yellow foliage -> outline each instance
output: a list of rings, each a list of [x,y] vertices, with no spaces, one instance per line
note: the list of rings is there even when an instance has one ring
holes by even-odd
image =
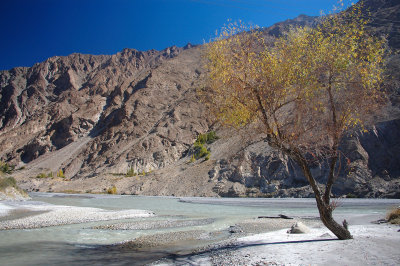
[[[277,145],[314,146],[331,146],[337,144],[344,131],[355,127],[362,126],[367,116],[386,99],[380,85],[382,83],[385,40],[369,35],[365,26],[367,22],[359,5],[346,12],[321,18],[321,23],[314,28],[303,27],[292,29],[286,34],[271,43],[258,29],[248,29],[237,23],[225,26],[216,40],[206,45],[205,54],[209,80],[207,88],[202,92],[206,103],[212,112],[222,123],[236,127],[242,127],[257,121],[262,121],[270,140]]]
[[[65,178],[65,176],[62,169],[61,168],[58,172],[57,170],[57,177],[64,178]]]
[[[117,189],[115,185],[114,185],[106,191],[108,192],[106,193],[111,194],[117,194]]]

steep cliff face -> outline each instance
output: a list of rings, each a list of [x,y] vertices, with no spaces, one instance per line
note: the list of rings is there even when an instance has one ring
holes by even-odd
[[[334,195],[339,196],[351,194],[363,197],[383,197],[400,198],[400,119],[378,123],[370,128],[367,133],[356,133],[344,139],[341,148],[340,170],[332,191]],[[313,195],[307,181],[298,166],[291,159],[272,149],[265,143],[261,141],[248,146],[244,145],[242,149],[231,157],[218,160],[209,174],[210,179],[218,183],[221,194],[236,196],[246,195],[251,196],[286,197],[309,197]],[[311,172],[318,182],[326,183],[328,165],[323,162],[313,165]],[[238,190],[239,186],[234,187],[232,183],[242,184],[242,189]]]
[[[230,129],[218,128],[207,119],[204,107],[199,101],[196,90],[204,85],[204,71],[202,67],[201,48],[188,45],[183,48],[171,47],[161,51],[154,50],[143,52],[128,48],[114,55],[101,55],[97,56],[76,54],[64,57],[53,57],[30,68],[18,68],[0,72],[0,159],[23,168],[14,173],[22,188],[30,190],[54,191],[104,192],[114,184],[119,193],[153,195],[200,196],[313,196],[305,179],[295,163],[264,143],[257,134],[239,133]],[[400,197],[400,163],[399,80],[396,54],[392,55],[389,70],[392,106],[388,106],[376,120],[376,124],[367,133],[354,134],[346,138],[342,144],[341,170],[333,190],[334,195],[345,195],[349,193],[369,197]],[[382,31],[390,34],[389,43],[394,50],[398,48],[393,24],[400,5],[395,1],[369,0],[364,3],[370,8],[373,21],[387,25]],[[207,147],[211,150],[211,160],[190,162],[190,149],[198,134],[206,132],[211,129],[217,130],[220,139]],[[277,36],[291,25],[313,25],[315,18],[303,16],[264,29],[269,36]],[[325,181],[327,168],[323,164],[314,166],[312,170],[318,181]],[[54,173],[62,168],[66,178],[35,178],[39,173]],[[135,176],[125,175],[129,170],[147,175]]]

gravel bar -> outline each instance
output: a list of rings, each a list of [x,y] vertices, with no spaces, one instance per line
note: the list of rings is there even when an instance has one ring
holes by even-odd
[[[171,220],[149,221],[140,221],[132,222],[118,223],[103,225],[92,227],[92,229],[115,230],[148,230],[166,228],[177,228],[182,227],[199,226],[211,224],[217,219],[209,218],[207,219],[183,220]]]
[[[29,211],[45,211],[47,212],[18,219],[2,221],[0,223],[0,230],[19,229],[31,229],[38,228],[71,224],[75,224],[98,221],[102,221],[123,219],[154,216],[154,212],[143,210],[133,210],[110,211],[97,208],[81,207],[50,205],[42,205],[40,206],[30,206]]]

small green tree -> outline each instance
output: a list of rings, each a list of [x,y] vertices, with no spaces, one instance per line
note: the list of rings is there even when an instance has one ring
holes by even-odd
[[[272,46],[268,45],[260,30],[253,29],[245,33],[240,25],[232,24],[223,29],[220,37],[207,45],[205,51],[209,80],[208,85],[202,93],[205,102],[211,112],[221,123],[238,128],[257,123],[263,130],[266,142],[291,158],[298,164],[313,190],[322,222],[340,239],[348,239],[352,237],[349,231],[333,219],[332,214],[334,207],[330,200],[331,190],[338,173],[339,143],[347,131],[357,127],[363,127],[373,112],[381,106],[385,97],[380,87],[383,71],[384,41],[368,34],[360,4],[345,12],[321,18],[320,24],[313,28],[301,28],[293,29],[281,38],[276,39]],[[323,190],[317,183],[310,170],[311,165],[318,161],[328,161],[329,173]]]
[[[65,178],[65,177],[64,173],[62,169],[61,168],[58,172],[57,170],[57,177],[64,178]]]
[[[47,178],[48,176],[44,173],[40,173],[35,177],[38,178]]]
[[[13,166],[5,162],[1,161],[0,162],[0,173],[3,173],[10,174],[14,171],[15,167],[16,166]]]
[[[132,177],[137,175],[135,172],[133,167],[131,167],[127,170],[126,177]]]

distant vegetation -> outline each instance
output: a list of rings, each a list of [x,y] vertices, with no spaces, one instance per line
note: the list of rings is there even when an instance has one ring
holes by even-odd
[[[48,172],[50,173],[45,174],[47,173],[40,173],[35,177],[38,178],[53,178],[54,176],[53,172]],[[56,176],[61,178],[65,178],[65,177],[64,173],[62,169],[60,169],[59,171],[58,169]]]
[[[9,164],[4,162],[0,161],[0,173],[10,174],[14,171],[15,167],[15,166]]]
[[[114,176],[122,176],[129,177],[140,176],[144,176],[153,172],[150,169],[147,173],[145,170],[142,170],[142,172],[135,172],[135,171],[133,167],[129,167],[126,173],[110,173]]]
[[[136,174],[133,167],[130,167],[127,171],[126,175],[124,176],[128,177],[132,177],[137,175],[137,172]]]
[[[217,140],[219,138],[216,134],[215,131],[213,131],[203,134],[199,134],[194,144],[194,146],[193,153],[189,162],[191,163],[201,158],[204,158],[204,160],[209,160],[211,155],[210,149],[209,151],[205,145],[206,144],[210,144]]]
[[[3,190],[7,188],[7,187],[11,187],[18,188],[16,182],[16,180],[12,177],[6,177],[4,178],[0,178],[0,190]]]
[[[106,193],[111,194],[117,194],[117,189],[115,185],[114,185],[106,191],[108,192]]]
[[[210,131],[210,132],[203,134],[199,134],[196,140],[195,145],[198,144],[210,144],[220,138],[217,136],[215,131]]]
[[[355,194],[349,193],[346,195],[346,198],[358,198]]]
[[[41,173],[37,175],[36,178],[45,178],[52,177],[52,173],[46,174],[45,173]],[[49,175],[51,174],[51,176]]]
[[[27,194],[25,191],[18,187],[17,183],[14,177],[5,177],[1,178],[0,176],[0,191],[5,192],[7,188],[13,188],[19,192],[22,196],[26,196],[27,198]]]
[[[57,173],[57,177],[65,178],[65,176],[62,169],[60,169]]]

